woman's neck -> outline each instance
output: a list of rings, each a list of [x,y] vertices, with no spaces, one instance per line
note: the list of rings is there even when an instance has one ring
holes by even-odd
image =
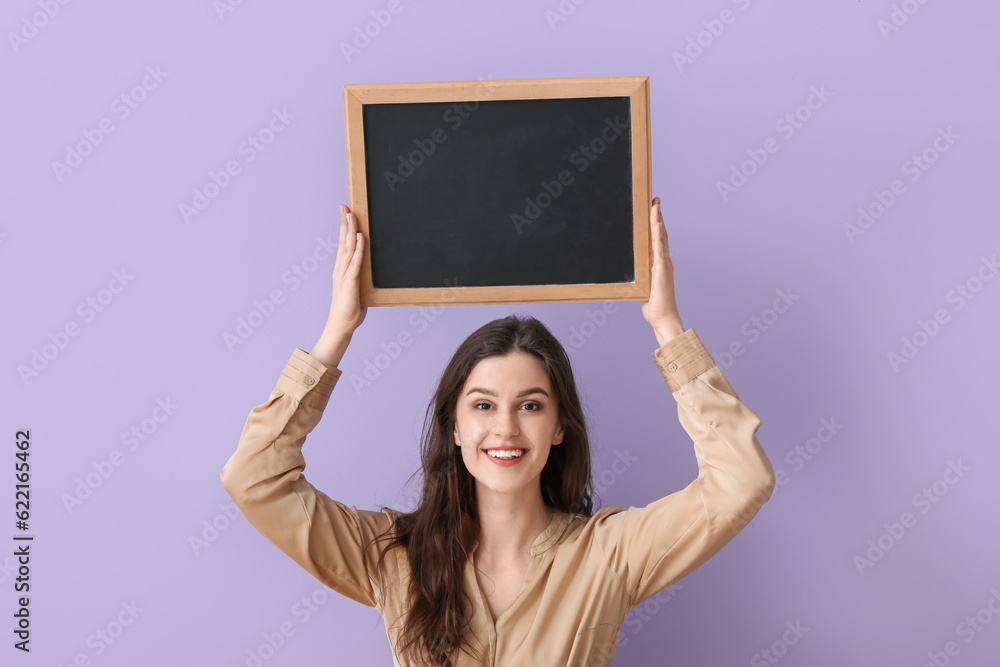
[[[539,535],[549,524],[553,516],[553,509],[544,504],[539,488],[538,493],[528,496],[512,496],[507,494],[479,493],[477,499],[480,524],[480,535],[476,555],[478,560],[493,563],[530,554],[530,548]]]

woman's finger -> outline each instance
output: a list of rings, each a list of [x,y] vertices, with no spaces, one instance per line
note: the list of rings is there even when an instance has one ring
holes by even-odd
[[[651,208],[650,216],[651,230],[651,240],[653,245],[654,263],[654,269],[660,268],[665,258],[664,253],[663,225],[660,219],[658,204],[654,204]]]
[[[364,247],[363,249],[364,239],[363,235],[359,232],[354,234],[356,245],[351,261],[350,265],[351,277],[356,279],[360,273],[361,266],[363,259]]]
[[[341,205],[341,220],[339,232],[339,237],[334,268],[332,272],[333,281],[336,286],[345,269],[345,265],[348,260],[346,239],[349,233],[349,218],[348,207]]]
[[[338,256],[342,251],[347,231],[347,215],[348,207],[345,205],[340,205],[340,222],[338,248]]]
[[[342,277],[347,272],[350,267],[356,252],[358,246],[357,235],[357,216],[352,212],[348,212],[348,224],[345,236],[344,253],[340,269]]]
[[[669,240],[663,220],[661,208],[657,197],[657,202],[654,206],[655,212],[654,235],[658,240],[658,245],[661,257],[665,264],[671,264],[669,245]]]

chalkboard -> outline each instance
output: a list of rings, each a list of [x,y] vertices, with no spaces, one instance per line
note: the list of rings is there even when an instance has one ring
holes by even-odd
[[[578,79],[544,79],[416,84],[345,85],[345,100],[351,204],[367,240],[362,295],[364,305],[406,305],[648,299],[650,176],[648,114],[648,76]]]

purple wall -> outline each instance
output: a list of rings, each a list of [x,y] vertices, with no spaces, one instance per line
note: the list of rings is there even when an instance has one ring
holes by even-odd
[[[0,11],[3,143],[0,178],[0,302],[3,314],[2,421],[5,517],[0,573],[5,665],[254,665],[253,654],[283,627],[293,632],[262,665],[388,665],[391,655],[378,613],[326,590],[231,511],[219,477],[251,408],[265,400],[294,346],[311,349],[327,315],[332,258],[316,262],[327,238],[336,243],[337,206],[347,201],[342,86],[347,83],[650,75],[654,192],[663,198],[683,323],[695,328],[745,402],[763,418],[759,437],[781,478],[773,498],[730,546],[674,588],[640,606],[625,623],[614,665],[988,665],[1000,654],[999,453],[995,427],[1000,289],[997,198],[999,6],[988,2],[611,2],[408,2],[320,3],[207,0],[161,3],[12,0]],[[410,507],[420,422],[433,381],[460,340],[485,321],[512,312],[533,313],[569,346],[590,416],[603,504],[642,505],[685,486],[697,472],[693,451],[650,354],[657,344],[635,301],[598,317],[602,304],[372,309],[343,363],[344,380],[305,449],[310,482],[348,505]],[[14,535],[31,534],[30,656],[12,649],[16,567]],[[14,527],[14,435],[30,428],[31,514],[27,532]],[[354,390],[350,381],[404,330],[414,340],[370,385]],[[276,289],[283,300],[245,342],[230,347],[224,338]],[[181,212],[230,160],[240,170],[196,216]],[[342,47],[373,26],[373,11],[392,20],[346,57]],[[272,122],[282,130],[259,152],[242,144]],[[617,476],[610,466],[625,449],[639,461]],[[67,145],[88,153],[67,163]]]

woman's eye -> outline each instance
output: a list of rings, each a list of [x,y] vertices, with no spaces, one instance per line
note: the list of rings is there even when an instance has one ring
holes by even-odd
[[[542,408],[541,404],[534,402],[530,402],[520,406],[528,411],[537,411]],[[473,408],[476,410],[487,410],[492,408],[492,405],[483,401],[474,403]]]

